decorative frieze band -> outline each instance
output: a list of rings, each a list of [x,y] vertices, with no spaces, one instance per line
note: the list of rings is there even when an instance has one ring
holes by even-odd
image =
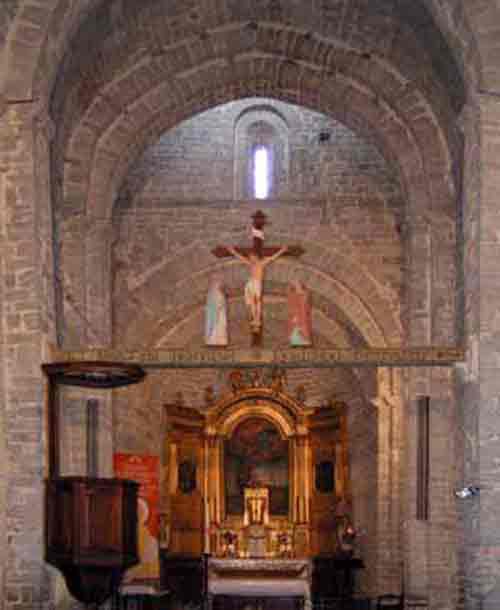
[[[274,366],[289,368],[297,368],[347,366],[392,366],[396,367],[419,366],[450,366],[465,360],[465,350],[459,347],[435,347],[407,348],[331,349],[302,349],[298,348],[277,350],[252,348],[244,349],[236,349],[218,348],[193,350],[173,349],[154,349],[142,351],[128,351],[120,349],[92,349],[80,351],[65,351],[54,349],[51,354],[53,362],[73,362],[82,361],[93,362],[106,361],[138,364],[144,368],[220,368]]]

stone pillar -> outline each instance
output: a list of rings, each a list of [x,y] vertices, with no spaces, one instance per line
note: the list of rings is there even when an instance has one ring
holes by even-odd
[[[479,482],[479,457],[478,426],[480,410],[479,347],[480,317],[479,229],[480,224],[481,164],[479,108],[469,104],[462,111],[461,124],[465,137],[461,227],[463,238],[463,245],[460,255],[463,266],[463,276],[459,277],[458,290],[463,313],[463,334],[467,355],[466,363],[456,367],[456,384],[458,424],[455,435],[458,454],[463,457],[457,465],[457,485],[461,487],[470,484]],[[457,607],[473,610],[480,607],[482,594],[480,588],[476,586],[476,574],[482,571],[481,565],[485,560],[488,565],[489,558],[480,555],[480,523],[479,519],[480,503],[478,498],[473,502],[457,502],[457,512],[461,534],[461,549],[459,559],[459,579],[458,592],[463,601]]]
[[[0,345],[2,350],[0,384],[2,395],[2,415],[0,419],[0,453],[2,460],[2,482],[0,486],[0,553],[1,561],[0,578],[3,592],[4,608],[40,608],[49,603],[50,581],[43,559],[43,523],[44,425],[44,380],[40,369],[44,342],[41,279],[43,272],[39,237],[40,219],[48,210],[38,210],[38,195],[36,190],[33,127],[36,110],[32,103],[6,104],[0,116],[0,226],[1,259],[0,280],[2,338]]]
[[[55,236],[51,186],[50,163],[50,147],[55,135],[55,126],[46,106],[42,104],[38,109],[34,119],[35,151],[35,177],[37,200],[37,218],[38,222],[37,243],[40,254],[41,276],[41,326],[47,343],[53,345],[58,344],[56,292],[56,273],[54,255],[54,240]]]
[[[454,372],[452,368],[437,367],[430,370],[430,475],[429,496],[429,521],[426,525],[428,556],[427,560],[429,587],[432,597],[431,610],[445,608],[456,609],[458,599],[457,582],[458,566],[457,541],[458,535],[457,502],[454,492],[457,485],[457,465],[458,459],[455,432],[458,423],[454,383]]]
[[[7,349],[3,322],[0,326],[0,361],[1,365],[0,386],[0,458],[5,473],[9,469],[9,455],[7,449],[7,402],[8,398],[7,387],[6,355]],[[0,592],[5,591],[5,580],[4,575],[7,553],[7,504],[8,476],[1,476],[0,482]],[[6,312],[5,293],[7,288],[5,284],[6,262],[6,253],[4,248],[0,248],[0,314],[2,321],[6,319]],[[0,167],[0,211],[6,206],[6,171]],[[7,229],[2,220],[0,227],[0,234],[2,241],[6,235]]]
[[[480,162],[480,217],[476,210],[471,210],[471,223],[468,227],[465,258],[467,266],[466,284],[472,288],[473,282],[479,283],[474,296],[469,297],[469,306],[477,308],[479,315],[479,332],[476,336],[472,325],[469,335],[469,373],[474,373],[474,340],[478,336],[479,390],[478,449],[479,480],[465,482],[481,485],[481,492],[478,510],[480,527],[479,537],[474,536],[474,527],[466,530],[470,537],[465,546],[471,548],[477,543],[476,551],[468,568],[467,590],[471,609],[479,606],[483,610],[495,610],[500,607],[500,478],[498,469],[500,425],[500,352],[499,343],[500,317],[500,165],[500,99],[483,94],[479,100],[480,120],[480,147],[476,152]],[[476,268],[476,277],[472,279],[473,257],[479,241],[479,258]],[[477,498],[468,503],[468,510],[474,515]],[[475,406],[473,402],[464,408],[471,409]],[[477,220],[474,228],[472,217]],[[471,255],[466,251],[472,249]]]
[[[378,594],[400,592],[402,584],[402,564],[400,526],[400,469],[401,449],[400,445],[401,403],[401,398],[399,394],[399,385],[395,383],[395,372],[389,369],[378,368],[378,396],[372,401],[378,412],[378,419],[377,438],[378,442],[377,459],[377,515],[376,586]]]
[[[404,399],[406,412],[404,437],[405,461],[405,487],[403,533],[405,572],[405,592],[420,597],[429,597],[428,582],[427,556],[428,552],[426,530],[426,522],[416,520],[417,491],[417,409],[419,396],[429,396],[430,388],[426,374],[426,369],[410,369],[405,371],[405,395]]]
[[[407,408],[405,439],[406,457],[406,488],[404,510],[405,592],[411,596],[428,597],[430,609],[455,609],[457,604],[458,555],[457,550],[458,524],[454,491],[457,479],[457,462],[458,458],[455,433],[457,422],[457,410],[454,398],[454,370],[449,368],[422,368],[407,370],[407,394],[406,400]],[[420,397],[430,397],[429,463],[430,467],[428,493],[428,519],[417,519],[417,420]]]
[[[427,544],[425,524],[417,520],[415,512],[416,502],[416,418],[417,396],[430,394],[427,376],[423,369],[405,371],[406,384],[405,407],[406,416],[405,437],[405,472],[406,478],[404,507],[405,591],[428,597]],[[409,345],[427,345],[431,343],[432,329],[431,313],[432,309],[432,239],[430,221],[425,215],[425,209],[417,212],[418,207],[415,203],[412,208],[409,221],[408,260],[410,271],[406,288],[407,306],[407,341]]]

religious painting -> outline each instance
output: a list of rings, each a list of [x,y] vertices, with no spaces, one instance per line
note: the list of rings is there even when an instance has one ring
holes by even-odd
[[[312,329],[310,294],[299,280],[294,280],[289,284],[288,291],[288,336],[289,342],[292,347],[306,347],[312,345]]]
[[[188,460],[184,460],[179,464],[178,469],[178,483],[180,491],[185,494],[189,494],[193,492],[196,488],[196,465],[194,461]]]
[[[225,441],[224,452],[224,468],[226,507],[228,515],[244,515],[244,489],[250,487],[266,487],[269,491],[269,511],[271,516],[287,516],[289,511],[289,444],[287,440],[282,438],[277,428],[264,418],[252,417],[240,423],[229,440]]]

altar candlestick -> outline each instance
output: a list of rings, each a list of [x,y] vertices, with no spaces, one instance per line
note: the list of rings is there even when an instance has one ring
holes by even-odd
[[[209,452],[209,445],[207,440],[205,438],[204,455],[204,519],[205,529],[204,544],[205,554],[210,554],[210,525],[209,502],[209,462],[208,458]]]
[[[208,500],[206,497],[204,502],[205,512],[205,527],[204,546],[204,550],[205,554],[210,554],[210,528],[209,505]]]

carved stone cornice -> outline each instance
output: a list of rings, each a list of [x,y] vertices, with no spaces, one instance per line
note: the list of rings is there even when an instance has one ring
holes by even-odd
[[[295,348],[278,350],[266,349],[208,349],[191,350],[177,349],[154,349],[131,351],[124,349],[90,349],[82,351],[65,351],[54,348],[51,351],[51,362],[96,361],[117,361],[137,364],[146,369],[171,368],[243,368],[276,366],[282,368],[328,368],[336,366],[376,366],[391,367],[424,366],[450,366],[465,361],[465,350],[460,347],[432,347],[392,348],[336,349],[327,349]]]

